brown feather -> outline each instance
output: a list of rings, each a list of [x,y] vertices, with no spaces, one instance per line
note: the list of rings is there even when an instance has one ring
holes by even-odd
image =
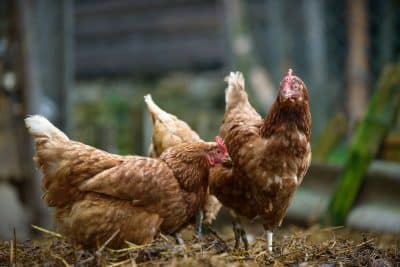
[[[72,141],[58,133],[56,128],[45,119],[37,116],[27,120],[27,125],[36,142],[36,163],[43,171],[42,188],[46,203],[55,209],[55,220],[60,231],[75,242],[88,246],[94,246],[98,240],[101,244],[119,229],[119,232],[110,245],[114,247],[119,247],[123,245],[125,240],[140,244],[151,241],[160,231],[167,234],[173,234],[186,226],[204,201],[208,186],[209,165],[207,161],[207,156],[219,157],[221,148],[214,143],[196,142],[178,145],[166,150],[159,159],[155,159],[136,156],[122,156],[111,154],[78,142]],[[223,157],[215,159],[222,161]]]
[[[202,141],[202,140],[196,132],[192,130],[188,124],[175,116],[163,110],[155,104],[150,95],[144,97],[153,122],[152,143],[150,146],[148,155],[151,157],[158,157],[167,149],[176,145],[189,142]],[[216,198],[207,192],[203,206],[204,213],[204,217],[203,221],[210,224],[216,217],[222,205]]]
[[[297,187],[301,182],[309,166],[311,158],[310,140],[311,134],[311,116],[309,108],[307,88],[297,76],[290,76],[289,82],[280,85],[286,89],[296,88],[298,95],[295,101],[285,99],[279,94],[273,106],[267,116],[263,119],[249,103],[244,87],[243,76],[232,73],[228,80],[229,85],[226,94],[227,107],[220,132],[227,146],[233,162],[233,169],[229,172],[225,172],[220,167],[219,179],[210,179],[210,190],[223,204],[238,214],[252,219],[256,217],[261,217],[265,230],[273,230],[281,224],[294,193]]]

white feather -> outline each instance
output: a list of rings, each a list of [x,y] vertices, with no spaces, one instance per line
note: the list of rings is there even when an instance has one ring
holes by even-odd
[[[150,94],[144,96],[144,100],[147,105],[149,111],[156,114],[158,119],[163,122],[175,120],[177,118],[171,114],[168,113],[161,109],[153,100]]]
[[[68,138],[62,131],[57,128],[44,117],[39,115],[33,115],[26,118],[25,119],[25,124],[31,134],[35,136],[46,136],[49,138],[57,138],[68,139]]]
[[[243,94],[244,90],[244,86],[245,84],[243,74],[240,72],[231,72],[230,75],[226,76],[224,80],[228,83],[228,86],[225,92],[225,100],[227,104],[232,101],[234,102],[248,95],[245,93]]]
[[[236,72],[230,72],[230,75],[225,77],[225,80],[228,84],[228,88],[231,87],[238,87],[244,89],[244,78],[242,73],[238,71]]]

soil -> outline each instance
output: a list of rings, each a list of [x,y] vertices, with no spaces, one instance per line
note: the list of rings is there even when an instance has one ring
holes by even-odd
[[[151,244],[139,246],[129,243],[125,249],[112,250],[100,245],[98,249],[88,250],[81,250],[73,247],[65,238],[46,232],[41,233],[42,237],[22,242],[13,241],[0,241],[0,266],[141,266],[250,266],[381,266],[400,266],[400,237],[396,235],[368,233],[342,228],[321,228],[317,225],[309,228],[289,227],[280,229],[275,238],[273,253],[267,253],[265,240],[260,237],[252,240],[249,251],[233,249],[234,241],[231,235],[221,237],[210,233],[204,236],[201,241],[190,239],[185,240],[185,245],[176,245],[172,237],[161,236]]]

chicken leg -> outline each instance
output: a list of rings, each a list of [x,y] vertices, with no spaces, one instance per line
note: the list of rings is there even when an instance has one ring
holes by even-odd
[[[235,217],[233,221],[233,230],[235,237],[235,249],[238,249],[241,241],[243,242],[245,250],[248,250],[249,244],[247,238],[247,236],[245,230],[244,230],[239,218],[237,217]]]
[[[267,248],[269,253],[272,253],[273,249],[273,231],[266,230],[265,233],[265,234],[267,241]]]
[[[200,240],[202,236],[202,227],[204,215],[203,209],[201,207],[196,214],[195,231],[195,238],[196,240]]]

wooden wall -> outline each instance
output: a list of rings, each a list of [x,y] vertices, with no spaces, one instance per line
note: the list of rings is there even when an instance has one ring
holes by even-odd
[[[146,1],[124,0],[109,1],[105,0],[97,0],[95,1],[76,1],[75,17],[76,21],[76,51],[77,71],[79,75],[109,74],[152,73],[158,73],[170,70],[202,69],[220,66],[224,60],[224,54],[222,28],[221,7],[215,0],[152,0]]]

